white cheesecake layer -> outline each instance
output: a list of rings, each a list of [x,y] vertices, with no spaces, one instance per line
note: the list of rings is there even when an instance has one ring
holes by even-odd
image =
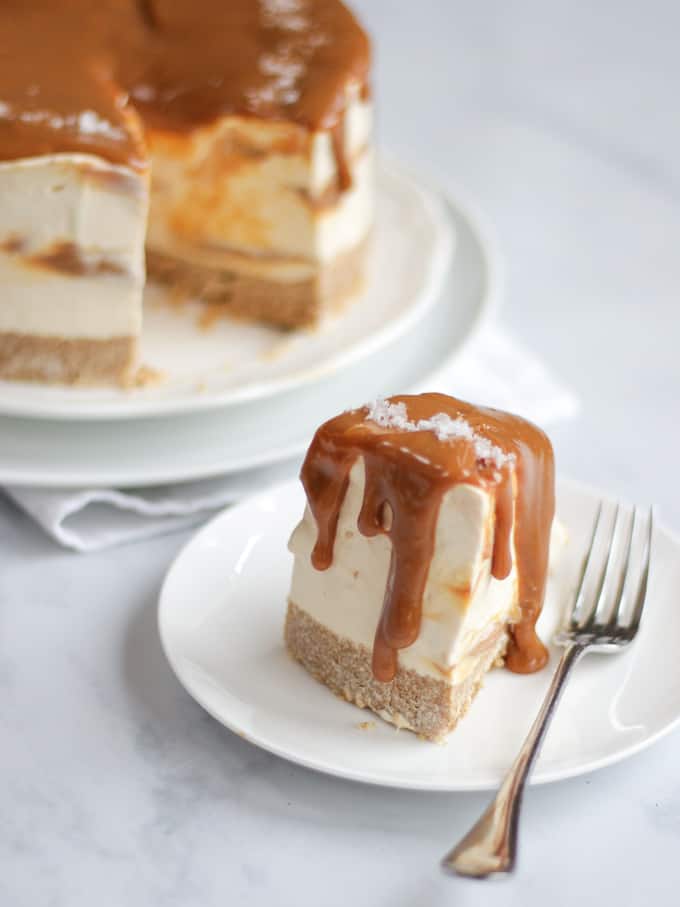
[[[147,242],[150,249],[208,267],[237,267],[253,275],[263,274],[284,280],[301,280],[321,264],[358,245],[370,229],[373,216],[372,156],[370,152],[371,104],[360,99],[356,86],[350,87],[343,141],[352,177],[352,187],[335,197],[332,189],[337,184],[337,166],[330,133],[323,131],[313,133],[292,123],[229,116],[212,125],[181,135],[151,131],[147,134],[152,161],[151,217]]]
[[[476,651],[492,631],[519,617],[515,567],[507,579],[500,581],[490,576],[494,517],[494,496],[473,486],[459,485],[447,492],[441,502],[433,555],[423,600],[420,636],[411,646],[399,651],[399,665],[427,676],[459,683],[470,673],[476,663]],[[318,571],[311,564],[311,554],[317,534],[315,521],[308,507],[288,546],[295,557],[290,599],[335,634],[372,649],[376,630],[381,614],[391,555],[391,544],[386,536],[363,537],[356,526],[364,491],[364,459],[359,458],[352,469],[345,499],[340,512],[332,565],[326,571]]]
[[[147,183],[143,176],[90,155],[56,154],[0,164],[0,287],[0,332],[88,339],[101,339],[138,334],[141,327],[142,292],[145,278],[144,243],[148,203]],[[70,249],[78,264],[60,259],[59,249]]]

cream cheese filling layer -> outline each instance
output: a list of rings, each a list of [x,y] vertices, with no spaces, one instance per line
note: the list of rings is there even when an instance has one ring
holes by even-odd
[[[87,154],[57,154],[0,164],[0,283],[3,292],[0,302],[0,330],[6,333],[88,339],[102,339],[137,334],[141,327],[142,293],[145,279],[144,242],[148,204],[148,190],[146,177]]]
[[[133,280],[111,276],[67,276],[42,272],[6,261],[6,256],[0,255],[0,284],[3,288],[0,304],[0,332],[26,335],[75,339],[104,339],[137,335],[141,329],[141,287]]]
[[[296,280],[359,244],[369,231],[373,216],[373,182],[370,140],[371,106],[358,97],[358,90],[353,85],[344,122],[344,147],[352,178],[352,187],[337,193],[338,170],[330,132],[311,133],[296,124],[230,116],[185,136],[150,132],[148,136],[152,163],[152,190],[151,213],[147,242],[150,249],[210,268],[241,266],[248,274],[280,275],[281,280]]]
[[[311,279],[326,265],[331,266],[337,257],[358,247],[370,232],[373,216],[373,163],[371,151],[367,151],[357,163],[354,184],[332,208],[315,214],[313,224],[306,227],[289,223],[290,234],[299,238],[307,227],[316,235],[309,239],[324,251],[323,255],[307,257],[280,252],[267,251],[264,247],[258,252],[226,246],[221,247],[191,244],[180,239],[151,217],[147,242],[149,249],[195,266],[211,269],[230,270],[256,278],[262,278],[270,281],[295,282]],[[279,225],[285,229],[285,221]],[[277,207],[274,200],[271,207]]]

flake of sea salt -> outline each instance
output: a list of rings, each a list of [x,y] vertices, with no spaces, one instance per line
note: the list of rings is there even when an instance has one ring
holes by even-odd
[[[440,441],[461,439],[473,442],[476,459],[492,462],[498,470],[505,465],[515,461],[515,454],[507,453],[484,436],[475,431],[461,415],[453,419],[447,413],[438,413],[427,419],[422,419],[417,422],[409,420],[406,406],[403,402],[393,403],[383,398],[379,398],[367,406],[368,412],[366,418],[384,428],[389,428],[407,432],[432,431]]]
[[[377,398],[373,403],[369,404],[367,418],[382,427],[389,428],[394,428],[405,431],[412,431],[416,429],[414,423],[409,422],[406,407],[403,402],[397,403],[391,403],[383,398]]]

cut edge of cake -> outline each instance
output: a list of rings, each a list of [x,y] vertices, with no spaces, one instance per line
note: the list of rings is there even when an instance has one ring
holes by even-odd
[[[332,565],[325,571],[315,570],[310,558],[317,535],[315,520],[308,506],[288,545],[295,560],[286,624],[286,644],[293,657],[340,696],[360,706],[367,707],[398,727],[406,727],[426,738],[440,741],[455,727],[479,689],[488,670],[503,659],[508,641],[507,625],[518,616],[515,570],[502,582],[490,575],[493,526],[493,496],[467,486],[457,486],[446,493],[440,505],[436,540],[424,594],[419,638],[410,646],[400,650],[396,677],[387,683],[375,679],[371,669],[373,643],[383,606],[383,595],[390,567],[391,545],[384,535],[365,538],[356,528],[364,496],[366,478],[361,457],[352,468],[338,520]]]
[[[361,98],[358,84],[352,83],[347,89],[342,140],[348,184],[341,187],[337,152],[331,130],[312,131],[296,123],[231,116],[181,136],[150,130],[148,136],[152,160],[151,208],[147,244],[149,278],[181,288],[185,295],[224,305],[226,312],[288,328],[314,326],[326,312],[335,310],[361,290],[373,221],[373,164],[371,146],[371,102]]]
[[[288,601],[284,635],[287,650],[307,671],[339,697],[361,708],[367,708],[398,728],[406,728],[433,742],[443,742],[467,712],[490,669],[502,665],[508,641],[507,624],[500,624],[490,638],[487,650],[481,653],[473,669],[462,681],[453,684],[418,672],[414,669],[399,667],[395,678],[387,683],[376,680],[371,669],[372,649],[337,635],[325,627],[293,602]]]
[[[142,297],[145,280],[144,239],[148,206],[148,174],[110,163],[93,155],[61,153],[8,162],[0,162],[0,196],[4,199],[0,216],[0,274],[4,293],[0,309],[0,378],[66,384],[127,384],[133,373],[142,318]]]

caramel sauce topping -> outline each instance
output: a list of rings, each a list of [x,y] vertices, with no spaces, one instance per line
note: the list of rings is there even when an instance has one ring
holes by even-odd
[[[341,0],[96,0],[1,0],[0,5],[0,161],[64,151],[95,153],[110,161],[142,170],[147,165],[142,126],[173,132],[187,131],[230,114],[291,121],[311,130],[329,129],[334,137],[341,189],[347,182],[347,167],[337,136],[342,135],[347,83],[356,81],[366,97],[370,50],[367,36]]]
[[[526,420],[496,410],[480,408],[441,394],[391,397],[390,404],[404,404],[411,424],[443,414],[453,420],[462,418],[475,434],[493,444],[499,456],[480,457],[475,441],[462,437],[439,438],[434,430],[407,430],[371,421],[366,408],[346,412],[322,425],[315,434],[300,474],[317,527],[317,540],[312,553],[312,566],[321,571],[331,566],[338,519],[354,462],[362,456],[365,466],[365,490],[357,527],[364,536],[387,535],[393,547],[382,613],[376,632],[373,653],[373,674],[386,683],[396,675],[399,649],[412,645],[419,636],[423,597],[433,552],[440,504],[445,493],[458,484],[474,485],[493,494],[495,515],[491,573],[497,579],[506,579],[512,570],[514,549],[521,617],[511,628],[506,665],[512,672],[527,673],[541,669],[547,661],[547,653],[534,628],[542,607],[546,586],[551,525],[554,514],[554,464],[551,444],[545,434]]]

